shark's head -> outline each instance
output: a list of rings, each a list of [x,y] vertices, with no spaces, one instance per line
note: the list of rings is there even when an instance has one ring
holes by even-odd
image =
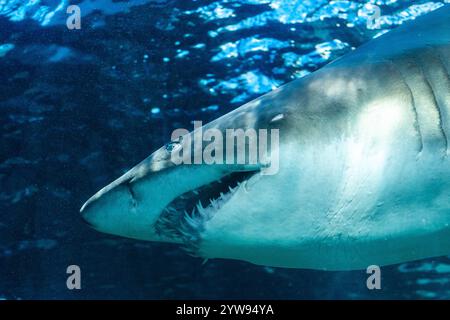
[[[275,91],[236,110],[204,126],[184,135],[179,134],[179,140],[172,134],[172,141],[156,151],[146,159],[119,178],[99,191],[86,202],[81,209],[82,218],[97,231],[138,239],[157,241],[182,242],[187,227],[186,222],[195,222],[199,215],[203,215],[204,220],[218,214],[225,203],[244,190],[241,186],[253,176],[270,176],[276,174],[278,164],[273,150],[278,144],[279,130],[285,121],[286,114],[280,113],[280,109],[266,103],[261,103],[266,99],[282,103],[284,99],[274,99],[279,92]],[[186,146],[190,146],[192,164],[176,162],[173,154],[185,155]],[[233,157],[229,158],[228,134],[235,135],[231,138],[236,144],[245,140],[244,147],[233,145]],[[206,154],[215,156],[221,154],[224,163],[211,163],[205,158]],[[223,143],[214,144],[215,150],[211,153],[212,142],[216,142],[217,134],[223,137]],[[194,164],[196,155],[202,154],[201,162]],[[244,140],[240,140],[235,136],[244,133]],[[266,151],[265,155],[258,153],[262,147]],[[203,135],[195,136],[200,130]],[[256,148],[249,147],[256,142]],[[198,145],[198,139],[204,140]]]

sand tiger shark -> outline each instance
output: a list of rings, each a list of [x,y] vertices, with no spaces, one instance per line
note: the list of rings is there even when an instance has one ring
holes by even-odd
[[[95,230],[130,238],[181,244],[198,257],[236,259],[267,266],[329,270],[345,270],[364,269],[371,265],[387,265],[424,258],[450,254],[450,4],[405,24],[369,42],[311,74],[280,87],[205,125],[204,129],[212,128],[223,131],[227,128],[279,129],[279,172],[273,175],[261,175],[262,162],[255,165],[175,165],[171,160],[172,149],[167,144],[89,199],[81,209],[82,216]]]

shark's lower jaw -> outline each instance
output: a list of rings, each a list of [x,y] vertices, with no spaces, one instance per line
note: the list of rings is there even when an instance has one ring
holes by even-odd
[[[223,205],[231,199],[236,192],[246,181],[259,172],[259,170],[249,171],[235,172],[225,176],[220,179],[185,193],[179,196],[169,203],[163,210],[155,225],[155,229],[158,235],[175,239],[181,239],[190,253],[195,254],[195,248],[200,240],[200,234],[204,227],[204,223],[212,218]]]

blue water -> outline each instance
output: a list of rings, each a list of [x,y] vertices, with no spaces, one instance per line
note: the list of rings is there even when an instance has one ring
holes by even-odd
[[[82,298],[272,298],[276,299],[417,298],[450,298],[450,259],[444,257],[382,268],[382,290],[369,291],[366,287],[366,272],[327,272],[261,267],[238,261],[216,260],[203,261],[189,256],[177,246],[124,239],[91,231],[80,219],[79,208],[88,197],[145,157],[168,140],[174,128],[191,127],[190,120],[209,121],[268,91],[296,78],[302,77],[369,40],[409,20],[438,8],[444,1],[379,0],[370,2],[379,5],[382,14],[379,29],[370,28],[364,15],[367,1],[283,0],[224,0],[214,1],[174,0],[98,1],[2,0],[0,4],[0,119],[1,123],[0,166],[0,299]],[[82,16],[82,30],[67,30],[65,23],[68,4],[79,4]],[[66,267],[72,264],[80,265],[82,272],[82,289],[70,291],[66,286]]]

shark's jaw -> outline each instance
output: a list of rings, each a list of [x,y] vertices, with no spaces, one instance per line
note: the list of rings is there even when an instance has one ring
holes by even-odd
[[[163,209],[161,214],[155,224],[155,228],[157,235],[166,238],[181,239],[190,247],[199,241],[199,234],[202,230],[204,223],[212,218],[219,212],[223,205],[229,201],[241,187],[245,187],[246,182],[253,176],[259,173],[259,169],[249,171],[239,171],[228,174],[223,177],[191,190],[184,193],[174,199]]]
[[[195,245],[204,224],[218,213],[224,204],[228,202],[249,178],[259,173],[262,167],[258,165],[190,165],[186,164],[178,165],[169,164],[170,159],[163,148],[153,154],[148,160],[141,163],[127,173],[99,191],[84,204],[80,211],[85,222],[97,231],[135,239],[151,241],[159,241]]]

